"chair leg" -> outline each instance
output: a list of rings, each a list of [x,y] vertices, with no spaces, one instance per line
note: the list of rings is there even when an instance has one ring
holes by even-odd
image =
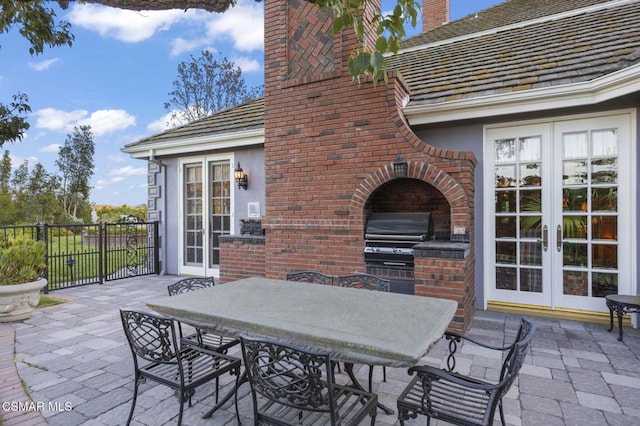
[[[239,417],[238,397],[238,391],[240,375],[240,370],[236,371],[235,389],[236,389],[234,393],[235,401],[235,406],[236,416],[238,421],[238,425],[241,425],[240,416]]]
[[[131,422],[135,407],[137,399],[137,395],[140,381],[140,377],[139,376],[134,378],[134,394],[132,399],[132,403],[129,415],[126,424],[128,426]]]
[[[373,393],[372,389],[373,371],[373,365],[370,365],[369,368],[369,374],[368,378],[369,382],[369,389],[368,389],[370,393]]]
[[[383,368],[383,382],[386,382],[386,366],[381,367]]]
[[[180,398],[180,404],[179,415],[177,423],[178,426],[181,426],[182,418],[183,416],[184,402],[183,398]]]
[[[502,425],[504,426],[506,425],[503,407],[502,400],[501,398],[498,404],[499,408],[499,412],[501,420]]]

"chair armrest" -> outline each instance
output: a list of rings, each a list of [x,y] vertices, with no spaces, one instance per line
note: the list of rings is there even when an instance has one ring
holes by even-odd
[[[408,370],[408,374],[411,375],[415,373],[422,377],[428,377],[430,381],[436,380],[443,381],[447,381],[467,388],[491,392],[495,391],[503,387],[505,383],[509,380],[510,375],[506,374],[504,378],[500,382],[493,384],[467,379],[461,376],[449,373],[447,371],[429,366],[424,365],[422,366],[416,366],[412,367]]]
[[[505,351],[509,350],[513,347],[513,343],[507,346],[503,347],[498,346],[494,346],[479,342],[475,340],[453,332],[445,332],[445,337],[447,340],[459,342],[462,340],[468,341],[479,346],[489,349],[496,350]]]

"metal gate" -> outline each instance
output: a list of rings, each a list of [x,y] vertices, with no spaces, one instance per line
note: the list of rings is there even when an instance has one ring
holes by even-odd
[[[57,225],[41,224],[26,226],[14,226],[0,227],[0,237],[4,241],[12,236],[23,235],[45,242],[46,249],[47,270],[44,277],[49,281],[45,291],[54,290],[121,279],[136,276],[155,274],[159,272],[158,231],[158,222],[135,222],[126,221],[115,223]]]

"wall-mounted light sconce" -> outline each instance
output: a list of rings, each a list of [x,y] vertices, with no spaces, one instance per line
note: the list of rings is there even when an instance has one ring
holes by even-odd
[[[244,189],[246,190],[248,186],[248,176],[244,172],[240,165],[238,161],[237,167],[234,171],[234,175],[235,181],[239,189]]]
[[[403,178],[408,176],[408,164],[401,154],[397,154],[396,158],[393,164],[394,177],[399,178]]]

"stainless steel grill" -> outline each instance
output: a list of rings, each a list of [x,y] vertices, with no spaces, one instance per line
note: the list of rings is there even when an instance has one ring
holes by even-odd
[[[374,213],[368,218],[365,229],[365,242],[364,255],[367,266],[384,266],[413,268],[413,246],[421,242],[431,240],[433,235],[431,216],[430,212],[385,212],[383,213]]]

